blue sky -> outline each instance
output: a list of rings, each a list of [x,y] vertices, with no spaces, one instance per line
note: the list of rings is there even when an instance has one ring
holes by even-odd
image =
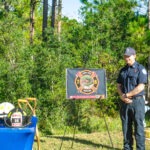
[[[79,18],[78,11],[81,6],[81,4],[80,0],[62,0],[62,13],[65,17],[66,16],[70,18],[74,18],[78,20]]]
[[[79,13],[79,9],[82,5],[80,1],[81,0],[62,0],[62,15],[65,16],[69,17],[71,19],[75,19],[80,20],[79,14],[77,13]],[[146,6],[144,2],[144,1],[139,0],[139,6],[140,6],[142,7],[137,7],[133,10],[138,10],[141,14],[145,14],[147,10]],[[52,0],[49,0],[49,4],[52,5]],[[144,0],[147,1],[149,0]]]
[[[70,19],[74,19],[72,18],[79,20],[81,20],[79,18],[78,11],[82,4],[81,4],[80,0],[62,0],[62,15],[65,16],[69,17]],[[51,5],[52,4],[52,0],[49,0],[49,4]]]

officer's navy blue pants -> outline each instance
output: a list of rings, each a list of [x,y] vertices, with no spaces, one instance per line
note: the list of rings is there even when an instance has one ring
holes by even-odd
[[[134,128],[134,132],[136,143],[136,150],[145,150],[145,142],[144,125],[145,111],[145,102],[143,97],[136,97],[138,98],[133,98],[133,102],[130,104],[126,104],[122,102],[122,106],[120,112],[122,123],[122,127],[124,139],[124,150],[133,150],[133,130]]]

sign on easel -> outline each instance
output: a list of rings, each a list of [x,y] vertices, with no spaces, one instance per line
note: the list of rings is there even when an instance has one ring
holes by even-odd
[[[106,71],[103,69],[82,69],[76,68],[74,69],[66,69],[66,95],[67,99],[74,99],[72,100],[79,99],[102,99],[107,98],[106,83]],[[111,138],[106,120],[104,114],[104,112],[102,111],[105,123],[109,136],[112,147],[113,149],[113,143]],[[76,128],[75,126],[76,124],[74,119],[74,128],[73,139],[74,141],[75,135],[75,130]],[[77,117],[79,117],[78,112],[79,114],[79,104],[78,107],[74,110],[77,110]],[[63,138],[61,139],[65,139],[64,138],[66,132],[66,129],[65,129]],[[63,142],[63,140],[62,140],[61,144],[60,149],[61,150]],[[73,147],[73,140],[72,143],[71,148]],[[79,101],[73,101],[75,103]],[[76,105],[73,106],[76,107]],[[74,118],[76,117],[71,117]],[[78,118],[77,119],[78,121]],[[67,126],[66,127],[67,129]]]
[[[67,99],[94,99],[105,98],[107,97],[106,86],[106,73],[104,69],[82,69],[76,68],[74,69],[66,69],[66,93]]]

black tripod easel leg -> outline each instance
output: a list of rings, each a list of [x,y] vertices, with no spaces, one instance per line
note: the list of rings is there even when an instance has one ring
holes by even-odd
[[[74,125],[74,129],[72,142],[71,147],[72,149],[73,147],[73,145],[75,137],[76,125]]]
[[[64,132],[61,142],[61,144],[59,150],[61,150],[63,144],[63,140],[65,136],[67,130],[67,126],[66,125]],[[65,105],[68,106],[68,105],[69,104]]]
[[[74,102],[74,107],[77,112],[77,114],[76,117],[74,117],[74,129],[73,129],[74,131],[73,132],[72,144],[71,144],[71,148],[73,148],[74,139],[75,139],[75,132],[76,132],[76,122],[78,122],[78,118],[79,118],[79,104],[78,104],[78,107],[76,107],[77,104],[76,104],[76,100],[73,101]],[[64,139],[67,130],[67,126],[65,127],[64,133],[62,138],[62,141],[59,150],[61,150],[63,144],[63,139]],[[76,117],[78,117],[76,118]]]
[[[78,127],[76,126],[76,122],[78,122],[78,119],[79,119],[79,107],[81,107],[79,106],[80,104],[78,103],[78,106],[76,107],[77,103],[76,103],[76,100],[74,100],[74,106],[75,106],[75,110],[77,108],[76,112],[77,111],[77,119],[74,119],[74,132],[73,133],[72,145],[71,145],[71,148],[73,148],[73,144],[75,139],[75,132],[76,132],[76,127]],[[79,101],[78,102],[79,102]]]
[[[104,113],[102,108],[102,110],[103,118],[104,118],[105,126],[106,126],[109,137],[112,147],[113,148],[114,148],[113,145],[112,138],[111,138],[109,130],[108,125],[106,121],[106,119]],[[102,107],[103,109],[102,104],[101,100],[100,98],[101,109]]]
[[[63,140],[65,136],[67,128],[67,127],[66,125],[65,129],[62,139],[61,143],[60,148],[59,150],[61,150],[63,144]]]

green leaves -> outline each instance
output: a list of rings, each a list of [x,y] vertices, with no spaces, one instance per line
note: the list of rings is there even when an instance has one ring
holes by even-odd
[[[116,0],[112,1],[104,0],[99,1],[95,0],[94,1],[82,0],[83,6],[80,10],[83,19],[81,23],[74,19],[72,20],[66,17],[62,17],[62,30],[59,38],[52,28],[48,27],[45,32],[46,36],[46,42],[42,42],[42,36],[41,32],[42,26],[42,3],[37,3],[35,13],[35,24],[34,44],[29,46],[29,22],[30,24],[29,15],[29,0],[21,0],[19,1],[8,1],[10,11],[6,11],[3,7],[0,6],[0,86],[0,101],[10,101],[14,103],[20,98],[31,97],[36,97],[38,100],[38,113],[40,126],[43,132],[53,133],[54,128],[63,127],[69,120],[73,126],[72,118],[77,114],[77,110],[74,109],[75,105],[66,100],[66,68],[102,68],[106,70],[107,80],[107,90],[108,98],[103,102],[103,107],[107,115],[115,116],[119,106],[119,100],[116,89],[116,80],[119,69],[125,64],[122,58],[125,48],[128,46],[133,46],[138,53],[137,60],[146,66],[147,66],[147,58],[150,54],[149,50],[150,42],[150,32],[148,29],[148,20],[147,16],[137,16],[132,9],[136,6],[132,1],[124,0]],[[81,110],[80,118],[76,123],[81,130],[85,130],[94,131],[98,129],[98,125],[92,117],[98,120],[98,117],[101,116],[101,112],[100,103],[93,101],[82,101],[77,104]],[[45,123],[47,127],[43,129]],[[88,128],[85,126],[91,124]],[[50,125],[51,131],[49,132],[49,127]],[[48,24],[50,27],[50,19]],[[68,103],[71,107],[67,107]]]

